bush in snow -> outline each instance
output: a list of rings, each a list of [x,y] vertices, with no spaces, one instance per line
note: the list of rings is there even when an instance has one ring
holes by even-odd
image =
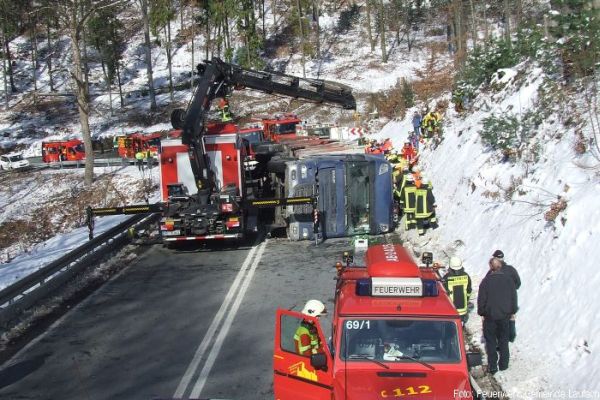
[[[513,114],[508,114],[498,117],[493,115],[483,120],[483,130],[479,132],[484,143],[495,150],[501,150],[506,160],[510,158],[518,158],[522,155],[523,151],[529,142],[535,135],[537,126],[541,123],[539,115],[533,111],[528,111],[521,116],[517,116]]]

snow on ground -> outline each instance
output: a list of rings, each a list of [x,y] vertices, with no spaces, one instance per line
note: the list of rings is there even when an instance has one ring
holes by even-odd
[[[523,282],[518,294],[520,310],[517,315],[517,340],[511,347],[511,363],[509,369],[495,376],[512,399],[549,398],[600,398],[600,382],[594,378],[600,371],[600,320],[600,276],[596,270],[595,260],[600,256],[597,241],[600,236],[600,210],[597,206],[600,195],[600,184],[594,170],[584,169],[577,165],[593,163],[594,159],[577,158],[573,151],[572,133],[556,122],[560,116],[552,115],[540,126],[536,137],[541,146],[540,161],[501,162],[501,155],[483,146],[478,132],[482,129],[482,118],[491,115],[499,116],[508,112],[524,113],[533,106],[541,79],[535,78],[519,89],[508,87],[498,94],[480,95],[473,106],[474,112],[463,118],[450,109],[444,119],[444,140],[436,150],[424,150],[421,160],[425,175],[432,181],[437,202],[437,211],[440,227],[421,238],[409,233],[410,240],[423,250],[434,248],[442,259],[455,254],[463,258],[466,269],[474,280],[476,293],[479,282],[488,271],[488,260],[496,249],[504,250],[506,261],[517,268]],[[410,112],[404,121],[389,123],[375,138],[391,137],[394,142],[402,141],[410,127]],[[559,195],[567,201],[567,208],[552,222],[545,221],[544,215]],[[481,343],[481,318],[473,311],[467,327],[473,332],[476,343]],[[507,84],[516,74],[509,70],[502,80]],[[539,76],[539,70],[531,68],[526,71],[533,77]],[[562,140],[555,137],[562,130]]]
[[[7,189],[0,191],[0,223],[16,219],[27,221],[42,221],[47,215],[52,224],[58,224],[64,227],[63,232],[48,240],[36,244],[17,241],[0,250],[0,289],[33,272],[46,264],[87,241],[87,227],[77,227],[84,223],[84,213],[79,208],[84,206],[76,201],[82,187],[83,169],[69,170],[49,170],[24,172],[9,176],[4,173],[2,183],[8,185]],[[120,203],[143,202],[143,195],[140,191],[140,184],[158,185],[158,167],[140,172],[136,166],[125,167],[95,167],[97,185],[102,185],[105,196],[104,201],[116,201]],[[95,235],[99,234],[122,221],[126,216],[114,216],[110,217],[96,218]],[[149,201],[154,202],[159,200],[158,190],[150,194]],[[107,205],[101,202],[95,206]]]

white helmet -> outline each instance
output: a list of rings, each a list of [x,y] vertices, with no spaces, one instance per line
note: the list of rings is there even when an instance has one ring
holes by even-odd
[[[308,301],[307,302],[302,311],[302,313],[306,315],[315,317],[326,314],[326,310],[325,306],[322,302],[318,300],[313,299]]]
[[[449,266],[451,269],[456,270],[460,270],[462,267],[462,260],[458,257],[451,257],[450,259]]]

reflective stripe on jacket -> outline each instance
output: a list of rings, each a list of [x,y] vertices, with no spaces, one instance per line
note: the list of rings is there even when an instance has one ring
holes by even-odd
[[[449,295],[451,298],[459,315],[463,315],[467,313],[468,309],[468,302],[471,292],[471,281],[469,276],[463,269],[460,271],[451,271],[444,277],[445,285]]]
[[[312,354],[317,354],[319,347],[319,339],[317,334],[315,330],[304,322],[297,328],[294,336],[295,348],[297,354],[309,356]]]

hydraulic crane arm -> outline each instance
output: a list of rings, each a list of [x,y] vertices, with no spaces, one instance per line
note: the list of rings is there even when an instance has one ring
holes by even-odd
[[[356,102],[349,87],[344,85],[317,79],[306,79],[274,72],[248,70],[238,66],[226,63],[218,58],[213,59],[197,66],[200,79],[192,100],[186,110],[178,109],[173,112],[171,118],[172,124],[175,129],[182,129],[182,142],[190,146],[193,173],[196,178],[200,199],[209,195],[213,184],[202,139],[204,135],[206,117],[212,101],[216,98],[227,96],[233,89],[246,88],[272,94],[283,95],[323,103],[341,106],[345,109],[356,109]],[[207,200],[201,200],[202,204]]]

